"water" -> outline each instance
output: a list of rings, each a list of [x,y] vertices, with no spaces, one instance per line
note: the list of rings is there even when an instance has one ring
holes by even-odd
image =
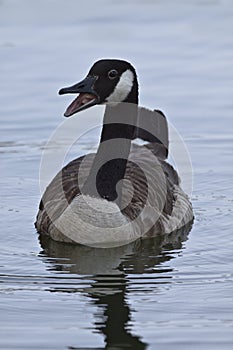
[[[1,252],[0,259],[0,303],[1,307],[0,330],[0,349],[178,349],[232,349],[233,343],[232,207],[233,201],[232,159],[233,143],[232,137],[233,85],[233,4],[231,0],[188,1],[99,1],[84,2],[70,1],[27,1],[1,0],[0,5],[1,93],[0,98],[1,207],[0,229]],[[57,97],[57,90],[82,78],[95,60],[103,57],[127,58],[137,67],[141,88],[140,99],[142,105],[163,110],[184,140],[189,152],[193,168],[193,186],[192,199],[195,215],[195,222],[189,234],[189,228],[163,240],[158,238],[108,250],[101,250],[78,246],[74,248],[49,241],[39,241],[33,225],[40,197],[39,172],[41,156],[46,142],[62,120],[62,114],[71,97]],[[73,147],[65,160],[72,159],[98,142],[96,129],[88,137],[81,140],[81,145]],[[186,179],[185,169],[181,169],[185,185]],[[171,145],[174,149],[176,145],[171,139]]]

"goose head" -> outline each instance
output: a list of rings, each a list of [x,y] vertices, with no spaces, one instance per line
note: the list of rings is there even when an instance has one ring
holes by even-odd
[[[59,92],[60,95],[67,94],[79,94],[71,104],[69,105],[64,114],[67,117],[98,104],[114,104],[123,102],[127,102],[137,104],[138,102],[138,85],[136,73],[134,67],[129,62],[121,60],[111,59],[103,59],[94,63],[87,75],[82,81],[69,87],[62,88]]]

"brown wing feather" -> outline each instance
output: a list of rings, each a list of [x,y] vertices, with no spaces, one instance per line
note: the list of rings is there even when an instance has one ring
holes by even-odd
[[[76,196],[81,192],[79,187],[84,177],[88,176],[91,165],[91,159],[94,160],[94,154],[91,154],[87,157],[85,157],[86,162],[83,162],[84,166],[82,166],[82,177],[79,176],[79,172],[80,166],[84,158],[84,156],[76,159],[67,164],[54,178],[48,186],[45,191],[43,195],[39,206],[39,210],[36,221],[35,226],[37,228],[38,232],[47,234],[52,226],[54,221],[61,215],[74,198]]]
[[[146,202],[153,207],[159,208],[164,214],[171,214],[173,206],[173,185],[178,183],[178,177],[176,172],[171,165],[158,157],[159,153],[157,149],[161,146],[155,143],[153,148],[151,143],[150,147],[140,146],[134,146],[129,158],[125,175],[125,179],[134,184],[125,190],[123,185],[122,198],[123,208],[122,213],[131,218],[136,218],[144,206]],[[49,234],[54,221],[60,216],[72,201],[80,192],[80,187],[88,176],[95,154],[91,154],[78,158],[72,161],[63,168],[54,178],[47,188],[41,200],[35,225],[39,233]],[[147,178],[145,177],[144,170],[147,174]],[[124,203],[131,203],[125,206]],[[148,179],[150,184],[148,189]]]

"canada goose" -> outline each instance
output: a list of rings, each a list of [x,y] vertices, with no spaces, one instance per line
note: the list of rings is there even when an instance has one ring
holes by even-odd
[[[127,243],[145,235],[154,235],[158,233],[169,233],[185,225],[193,219],[192,206],[187,196],[180,187],[177,173],[174,169],[166,160],[168,152],[168,130],[166,118],[161,111],[152,111],[138,107],[138,84],[137,77],[134,67],[126,61],[111,59],[103,59],[94,63],[85,79],[79,83],[72,86],[61,89],[58,94],[79,94],[63,114],[67,117],[98,104],[106,104],[104,119],[100,142],[96,154],[89,154],[73,160],[58,173],[47,188],[41,200],[35,226],[39,233],[48,235],[55,240],[94,246],[108,247]],[[131,142],[137,138],[147,141],[146,145],[138,145]]]

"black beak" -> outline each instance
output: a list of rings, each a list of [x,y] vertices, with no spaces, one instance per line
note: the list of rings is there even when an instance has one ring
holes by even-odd
[[[75,93],[88,93],[92,94],[97,95],[93,88],[93,86],[98,77],[94,76],[88,76],[82,81],[70,87],[66,87],[59,90],[59,95]]]
[[[98,103],[99,101],[99,96],[96,92],[93,87],[95,82],[98,78],[95,76],[87,76],[84,80],[70,87],[66,87],[59,90],[59,95],[68,94],[75,94],[79,93],[79,95],[69,106],[66,111],[64,115],[68,117],[80,111],[90,107]]]

